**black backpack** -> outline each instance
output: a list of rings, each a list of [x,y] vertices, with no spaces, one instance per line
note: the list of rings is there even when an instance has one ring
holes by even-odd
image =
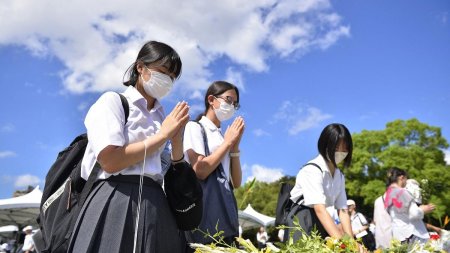
[[[81,176],[81,164],[88,141],[86,133],[78,136],[72,141],[70,145],[59,153],[55,162],[54,162],[46,176],[45,185],[40,206],[40,213],[37,219],[40,229],[33,237],[35,245],[39,252],[49,253],[60,252],[67,252],[68,244],[80,211],[84,203],[96,180],[100,167],[98,163],[96,163],[86,182]],[[125,123],[126,125],[129,113],[129,105],[127,99],[121,94],[119,94],[125,114]]]
[[[295,203],[289,198],[291,197],[290,193],[294,186],[294,185],[290,184],[286,182],[282,182],[278,196],[278,197],[276,209],[276,213],[275,226],[286,225],[288,225],[288,215],[291,210],[299,201],[303,199],[302,195]],[[316,167],[322,172],[322,170],[317,164],[313,163],[308,163],[301,167],[303,168],[308,165],[312,165]]]

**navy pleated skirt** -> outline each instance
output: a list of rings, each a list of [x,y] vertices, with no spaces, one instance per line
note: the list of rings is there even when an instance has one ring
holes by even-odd
[[[135,224],[139,187],[138,180],[140,176],[117,176],[97,183],[87,199],[79,215],[71,240],[68,252],[81,253],[90,252],[101,253],[105,252],[112,253],[133,252]],[[184,234],[178,230],[174,217],[169,208],[165,195],[161,186],[148,177],[145,177],[142,193],[136,252],[144,253],[163,252],[185,252]]]

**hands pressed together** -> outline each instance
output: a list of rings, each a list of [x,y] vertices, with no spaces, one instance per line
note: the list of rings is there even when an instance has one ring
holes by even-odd
[[[236,117],[232,124],[228,127],[224,135],[224,142],[225,142],[229,143],[231,147],[231,151],[235,151],[234,152],[238,151],[238,149],[243,133],[244,133],[245,125],[244,119],[240,116],[239,116],[237,117]]]
[[[181,142],[183,133],[184,126],[186,125],[189,120],[189,107],[187,102],[183,101],[177,103],[174,108],[167,116],[163,122],[161,128],[161,132],[165,137],[173,142]]]

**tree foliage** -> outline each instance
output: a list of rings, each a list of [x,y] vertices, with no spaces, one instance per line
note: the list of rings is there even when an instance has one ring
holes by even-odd
[[[235,194],[237,201],[238,207],[242,210],[246,208],[249,203],[256,210],[266,215],[274,217],[278,197],[278,193],[282,182],[288,182],[295,185],[295,177],[290,176],[286,176],[272,183],[268,183],[256,181],[250,190],[247,189],[250,183],[246,183],[243,187],[236,189]]]
[[[447,141],[441,136],[441,128],[430,126],[415,119],[408,120],[397,120],[387,123],[385,130],[364,130],[360,133],[353,133],[352,137],[354,146],[352,164],[349,168],[343,170],[346,180],[347,197],[356,200],[358,210],[368,217],[372,217],[373,211],[373,204],[376,198],[385,192],[386,187],[385,183],[387,170],[394,166],[406,170],[410,178],[414,178],[419,182],[423,179],[428,179],[429,185],[430,202],[437,204],[437,211],[433,212],[433,217],[439,219],[450,213],[450,166],[446,165],[443,149],[450,147]],[[270,216],[275,216],[275,210],[281,182],[288,181],[295,184],[295,176],[286,176],[273,183],[255,182],[251,190],[246,189],[247,184],[235,191],[239,209],[243,210],[249,202],[255,210]]]
[[[449,213],[450,201],[450,190],[449,186],[450,178],[449,166],[445,163],[443,150],[449,146],[446,140],[441,136],[441,128],[430,126],[415,119],[408,120],[397,120],[386,124],[386,129],[375,131],[364,131],[352,135],[354,148],[351,168],[345,170],[347,195],[357,200],[360,205],[359,209],[365,209],[367,214],[372,214],[374,200],[384,192],[386,188],[385,183],[387,171],[390,167],[397,167],[406,170],[410,178],[414,178],[419,182],[423,179],[428,179],[430,186],[431,202],[438,204],[438,210],[435,214],[437,219],[438,213]]]

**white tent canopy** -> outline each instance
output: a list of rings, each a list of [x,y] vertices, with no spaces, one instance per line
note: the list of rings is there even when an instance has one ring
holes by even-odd
[[[275,218],[262,214],[253,209],[249,203],[248,205],[243,211],[239,210],[238,214],[239,218],[239,223],[243,230],[245,230],[262,226],[266,227],[269,226],[274,225],[275,221]]]
[[[0,199],[0,226],[13,225],[17,225],[21,227],[28,225],[36,225],[36,219],[39,213],[39,208],[42,196],[42,192],[38,185],[34,190],[27,194],[18,197],[5,199]]]

